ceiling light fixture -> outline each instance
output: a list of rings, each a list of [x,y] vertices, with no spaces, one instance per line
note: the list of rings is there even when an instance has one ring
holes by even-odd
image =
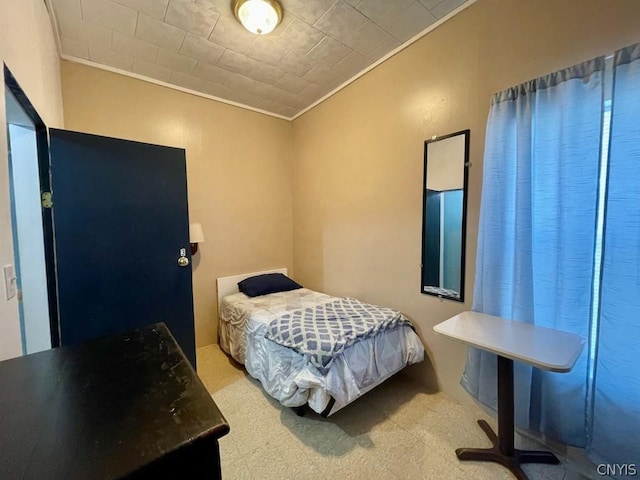
[[[283,13],[281,6],[276,0],[234,0],[233,5],[234,14],[243,26],[250,32],[259,35],[265,35],[273,31],[282,19]]]

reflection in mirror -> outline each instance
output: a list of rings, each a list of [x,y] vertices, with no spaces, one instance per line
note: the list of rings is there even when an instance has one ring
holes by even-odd
[[[424,170],[423,230],[422,280],[421,289],[423,293],[458,301],[464,301],[464,290],[466,206],[468,175],[468,153],[470,130],[465,130],[425,141]]]

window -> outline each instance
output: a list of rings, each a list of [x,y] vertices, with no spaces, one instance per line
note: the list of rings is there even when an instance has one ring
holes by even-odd
[[[585,448],[594,463],[626,464],[637,463],[640,446],[640,380],[636,372],[640,354],[636,344],[640,336],[640,123],[640,44],[617,51],[611,59],[598,58],[534,80],[494,95],[488,123],[473,310],[575,333],[588,340],[588,345],[571,373],[562,375],[536,371],[522,365],[516,367],[516,423],[523,428],[533,430],[568,444]],[[471,350],[463,379],[464,388],[490,407],[495,403],[495,357]]]

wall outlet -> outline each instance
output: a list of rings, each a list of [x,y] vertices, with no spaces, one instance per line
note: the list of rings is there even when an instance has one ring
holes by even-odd
[[[17,295],[17,278],[15,272],[15,267],[12,265],[7,265],[3,267],[5,284],[6,300],[8,301]]]

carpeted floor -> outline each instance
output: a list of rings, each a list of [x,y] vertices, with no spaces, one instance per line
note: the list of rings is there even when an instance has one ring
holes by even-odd
[[[505,480],[514,478],[506,469],[496,464],[458,461],[453,450],[459,447],[489,447],[490,443],[476,424],[476,419],[485,418],[495,429],[495,421],[478,408],[461,404],[440,393],[428,393],[414,381],[399,374],[328,419],[312,413],[300,418],[290,409],[283,407],[262,390],[258,381],[248,376],[242,367],[225,355],[216,344],[198,349],[198,374],[231,426],[231,432],[220,441],[223,479],[271,479],[275,480],[296,479],[435,479],[444,480],[467,479]],[[567,479],[572,480],[588,478],[576,472],[574,465],[561,458],[561,465],[524,465],[531,480]],[[541,449],[541,445],[516,435],[516,447]]]

